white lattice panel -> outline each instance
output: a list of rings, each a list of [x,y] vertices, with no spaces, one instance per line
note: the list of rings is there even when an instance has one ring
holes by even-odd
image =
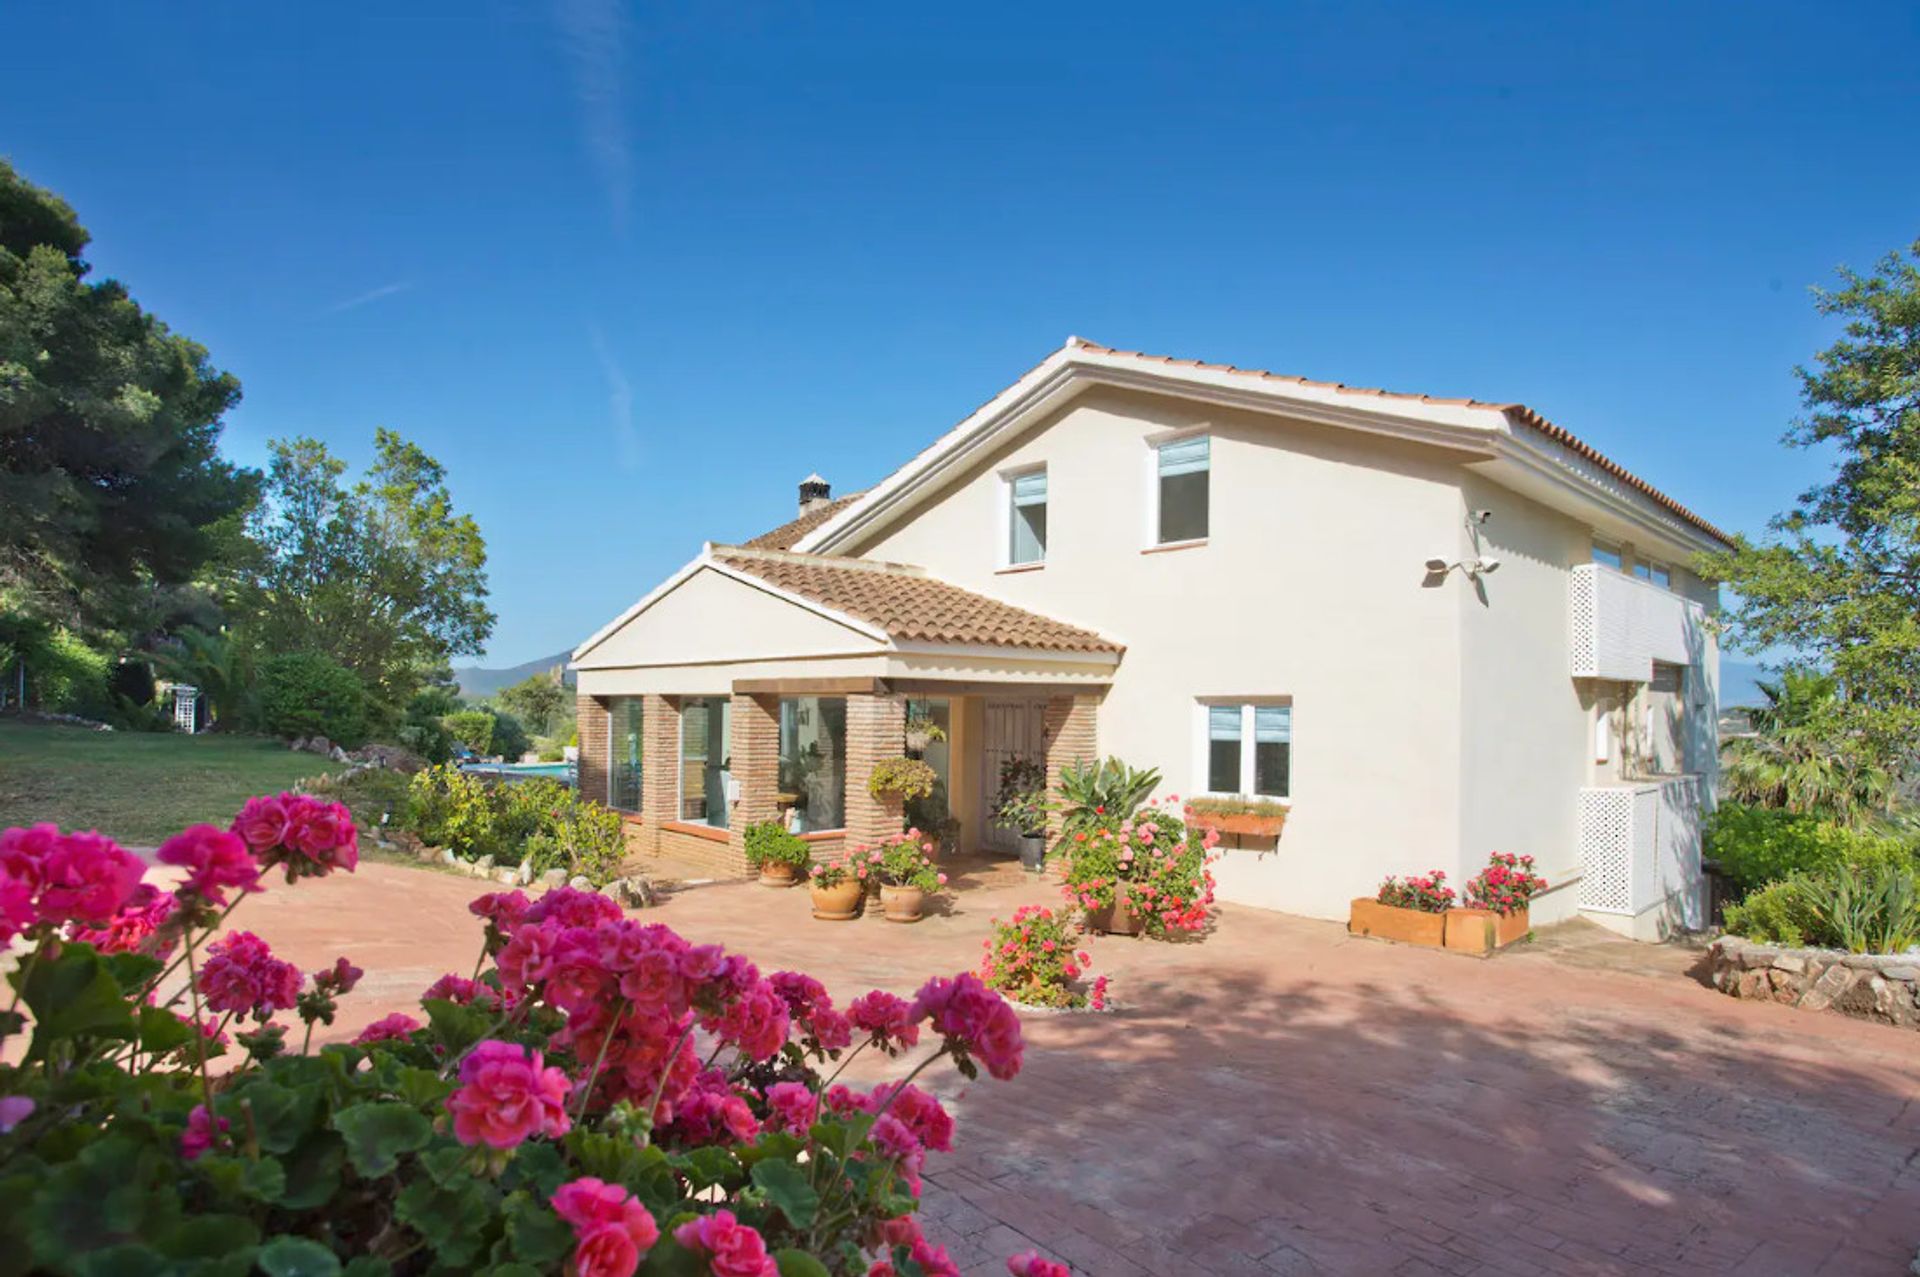
[[[1704,610],[1696,603],[1670,591],[1597,564],[1582,564],[1571,569],[1569,591],[1570,659],[1572,676],[1643,682],[1651,678],[1653,661],[1697,666],[1705,655]]]
[[[1624,788],[1588,788],[1580,790],[1578,832],[1583,874],[1579,887],[1580,907],[1607,912],[1631,914],[1633,898],[1632,892],[1634,792]]]

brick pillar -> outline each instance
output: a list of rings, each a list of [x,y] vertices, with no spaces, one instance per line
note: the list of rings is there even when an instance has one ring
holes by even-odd
[[[644,831],[642,842],[647,851],[657,852],[661,825],[678,817],[677,802],[680,720],[677,705],[664,696],[649,694],[642,699],[643,732],[641,813]]]
[[[744,864],[744,832],[747,826],[775,818],[778,788],[779,696],[734,694],[730,703],[730,749],[731,775],[739,787],[740,799],[729,815],[729,849]]]
[[[874,799],[867,786],[874,765],[881,760],[904,755],[905,700],[895,696],[851,695],[847,698],[846,836],[849,845],[872,845],[904,829],[903,803],[896,795],[884,800]]]
[[[1063,768],[1071,764],[1098,760],[1097,733],[1098,696],[1089,695],[1053,695],[1047,699],[1043,722],[1046,745],[1046,778],[1049,794],[1057,794]],[[1048,816],[1048,841],[1050,846],[1061,834],[1061,815],[1056,811]]]
[[[577,724],[579,739],[578,770],[578,792],[583,797],[605,806],[609,792],[609,748],[610,714],[606,699],[585,694],[577,697]]]

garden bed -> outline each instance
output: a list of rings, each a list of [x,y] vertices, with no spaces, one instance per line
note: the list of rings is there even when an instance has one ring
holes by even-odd
[[[1920,953],[1884,955],[1851,954],[1829,949],[1789,948],[1755,943],[1728,935],[1715,941],[1708,951],[1708,970],[1713,987],[1732,997],[1769,1001],[1810,1011],[1831,1010],[1847,1016],[1920,1030]]]

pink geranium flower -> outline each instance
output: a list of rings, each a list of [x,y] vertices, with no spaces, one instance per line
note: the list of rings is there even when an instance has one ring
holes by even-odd
[[[83,922],[106,923],[134,896],[146,868],[143,862],[95,831],[60,835],[49,824],[29,830],[8,830],[7,835],[23,834],[4,859],[24,872],[12,876],[25,877],[37,887],[36,918],[41,923]]]
[[[217,1012],[253,1016],[264,1023],[276,1011],[295,1007],[303,977],[296,967],[273,956],[267,943],[252,932],[235,932],[208,946],[206,961],[199,974],[199,987],[208,1007]]]
[[[766,1099],[775,1122],[780,1128],[796,1134],[804,1134],[811,1128],[818,1114],[819,1100],[809,1087],[798,1082],[778,1082],[769,1087],[766,1093]]]
[[[683,1224],[674,1231],[675,1241],[683,1248],[707,1260],[710,1273],[715,1277],[777,1277],[777,1266],[766,1250],[764,1240],[756,1230],[739,1223],[731,1211],[719,1210]]]
[[[1070,1277],[1070,1269],[1064,1264],[1044,1258],[1035,1251],[1027,1251],[1009,1258],[1006,1262],[1008,1272],[1014,1277]]]
[[[373,1022],[366,1026],[352,1041],[354,1045],[368,1045],[382,1041],[403,1040],[421,1027],[420,1022],[408,1015],[396,1012]]]
[[[572,1225],[577,1242],[570,1271],[578,1277],[630,1277],[640,1260],[658,1239],[658,1227],[651,1213],[623,1188],[590,1176],[564,1183],[550,1199],[555,1213]]]
[[[261,867],[240,836],[208,824],[198,824],[163,842],[155,857],[161,863],[186,869],[188,874],[178,891],[199,897],[215,905],[225,905],[227,888],[237,888],[243,893],[260,891]]]
[[[216,1138],[216,1122],[204,1105],[196,1105],[190,1113],[187,1127],[181,1136],[180,1149],[182,1156],[188,1160],[196,1160],[212,1146]],[[229,1128],[230,1124],[225,1118],[217,1119],[217,1133],[224,1134]]]
[[[462,1144],[511,1149],[536,1134],[558,1139],[572,1128],[564,1106],[571,1086],[563,1069],[545,1066],[542,1053],[527,1047],[495,1040],[479,1042],[462,1062],[459,1074],[461,1085],[445,1102],[453,1115],[455,1136]]]

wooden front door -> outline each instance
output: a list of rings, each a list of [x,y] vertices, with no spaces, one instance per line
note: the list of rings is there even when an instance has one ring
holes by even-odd
[[[1019,850],[1019,833],[999,825],[994,817],[998,799],[1001,764],[1017,756],[1045,763],[1044,717],[1045,699],[1015,698],[987,698],[983,704],[983,726],[980,757],[980,782],[982,843],[988,849],[1015,855]]]

